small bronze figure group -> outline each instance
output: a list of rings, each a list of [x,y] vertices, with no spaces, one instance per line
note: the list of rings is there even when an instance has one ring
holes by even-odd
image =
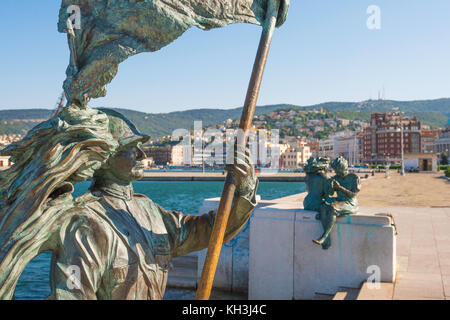
[[[330,234],[335,224],[338,217],[356,214],[358,211],[358,202],[356,197],[361,188],[360,180],[357,175],[348,171],[348,163],[345,158],[339,157],[331,163],[331,167],[337,174],[333,177],[329,176],[330,159],[322,157],[315,158],[311,157],[305,167],[306,177],[306,185],[308,194],[304,200],[304,209],[319,212],[316,216],[316,219],[321,221],[324,231],[321,237],[312,241],[320,246],[324,249],[328,249],[331,245],[331,241]],[[337,193],[336,197],[332,196]]]

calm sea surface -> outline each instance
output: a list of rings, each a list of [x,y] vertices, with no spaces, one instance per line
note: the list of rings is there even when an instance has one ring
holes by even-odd
[[[165,208],[180,211],[187,214],[197,214],[200,207],[204,199],[208,198],[219,197],[222,191],[223,186],[223,182],[136,182],[134,185],[135,192],[147,195],[151,199]],[[44,253],[37,257],[27,266],[18,283],[16,288],[15,297],[18,300],[34,300],[45,299],[48,295],[50,291],[49,284],[49,270],[51,254]],[[305,185],[302,183],[288,183],[267,182],[259,184],[258,194],[261,195],[262,199],[269,200],[287,196],[305,191]],[[83,194],[87,191],[89,183],[81,183],[76,185],[74,197]]]

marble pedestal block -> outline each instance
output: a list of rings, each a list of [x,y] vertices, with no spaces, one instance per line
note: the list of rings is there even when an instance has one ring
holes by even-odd
[[[249,294],[249,299],[312,299],[316,293],[335,294],[340,287],[359,288],[363,282],[375,278],[380,282],[391,282],[395,281],[396,257],[396,231],[391,218],[383,213],[373,215],[360,214],[339,219],[331,235],[332,247],[326,250],[311,242],[322,234],[323,230],[319,221],[315,220],[316,212],[297,209],[300,203],[291,202],[278,204],[257,209],[251,222],[250,231]]]
[[[223,245],[215,275],[213,287],[225,291],[229,292],[248,293],[249,259],[249,222],[243,229],[234,239]],[[212,210],[217,210],[221,198],[205,199],[202,206],[199,210],[199,213],[206,213]],[[198,281],[199,281],[206,257],[207,249],[198,252]],[[265,201],[261,201],[260,196],[257,196],[258,206],[257,208],[266,205],[273,204],[273,202]]]

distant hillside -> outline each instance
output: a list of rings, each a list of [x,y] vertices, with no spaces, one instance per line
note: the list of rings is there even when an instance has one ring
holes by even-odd
[[[47,119],[52,115],[54,111],[46,109],[20,109],[16,110],[0,110],[0,121],[7,120],[12,120],[19,119],[23,120],[34,119]]]
[[[298,108],[315,109],[322,108],[338,112],[339,116],[343,118],[368,121],[372,112],[384,112],[401,111],[410,116],[417,116],[423,123],[435,128],[444,127],[450,115],[450,98],[433,100],[412,101],[371,100],[362,102],[329,102],[311,106],[300,106],[285,104],[263,106],[256,108],[256,115],[266,114],[282,108]],[[227,110],[219,109],[198,109],[168,113],[147,113],[123,109],[115,109],[123,114],[136,124],[139,129],[154,138],[170,135],[177,128],[193,129],[193,121],[202,121],[204,127],[222,123],[228,119],[239,119],[243,108],[236,108]],[[17,121],[11,122],[11,120],[40,119],[47,119],[52,114],[52,110],[38,109],[24,109],[22,110],[0,110],[0,134],[19,133],[23,134],[36,125],[36,123]]]
[[[240,119],[242,108],[236,108],[227,110],[219,109],[199,109],[176,112],[156,114],[147,114],[140,112],[123,109],[114,109],[123,114],[131,120],[139,129],[155,138],[171,134],[176,129],[182,128],[190,130],[193,130],[194,121],[203,121],[203,127],[207,127],[212,125],[221,124],[228,119]],[[269,113],[289,105],[271,105],[269,106],[263,106],[256,109],[255,115],[260,115]]]
[[[434,128],[444,127],[450,115],[450,98],[442,98],[444,99],[428,100],[406,101],[382,100],[371,100],[360,102],[331,102],[305,107],[311,109],[323,108],[326,109],[339,112],[343,118],[368,121],[372,113],[377,112],[381,113],[399,111],[403,112],[408,116],[415,116],[424,124],[429,125]]]
[[[121,113],[132,121],[140,130],[154,138],[170,135],[176,129],[182,128],[189,129],[193,129],[194,121],[202,121],[204,127],[223,123],[228,119],[239,119],[243,108],[238,108],[226,110],[220,109],[197,109],[177,112],[152,114],[125,109],[111,108]],[[42,109],[20,109],[16,110],[0,110],[0,134],[21,133],[22,135],[36,125],[36,123],[28,123],[12,121],[18,119],[45,119],[49,118],[53,111]],[[257,108],[255,114],[258,115],[269,113],[288,105],[281,104],[279,105],[263,106]]]
[[[450,98],[441,98],[443,99],[429,100],[403,101],[385,100],[371,100],[360,102],[329,102],[308,107],[309,108],[315,108],[322,107],[333,111],[344,110],[378,112],[389,112],[397,110],[412,113],[434,112],[439,113],[447,117],[450,117]]]

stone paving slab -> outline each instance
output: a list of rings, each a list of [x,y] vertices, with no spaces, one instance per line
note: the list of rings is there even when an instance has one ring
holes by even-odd
[[[393,300],[426,300],[430,299],[435,300],[442,300],[446,297],[443,295],[442,288],[428,287],[403,286],[401,286],[396,284],[394,288],[394,295]]]
[[[450,265],[440,265],[441,272],[442,276],[450,276]]]
[[[444,293],[447,298],[450,298],[450,276],[443,276]]]
[[[374,208],[363,207],[360,212],[380,212],[391,213],[394,217],[398,229],[397,246],[397,256],[398,268],[397,279],[394,285],[393,300],[406,300],[449,299],[450,295],[450,208],[406,208],[402,207]]]
[[[380,283],[380,284],[379,288],[374,290],[375,289],[371,288],[370,284],[366,282],[367,283],[364,283],[361,289],[357,298],[357,300],[393,300],[394,284],[390,283]]]

